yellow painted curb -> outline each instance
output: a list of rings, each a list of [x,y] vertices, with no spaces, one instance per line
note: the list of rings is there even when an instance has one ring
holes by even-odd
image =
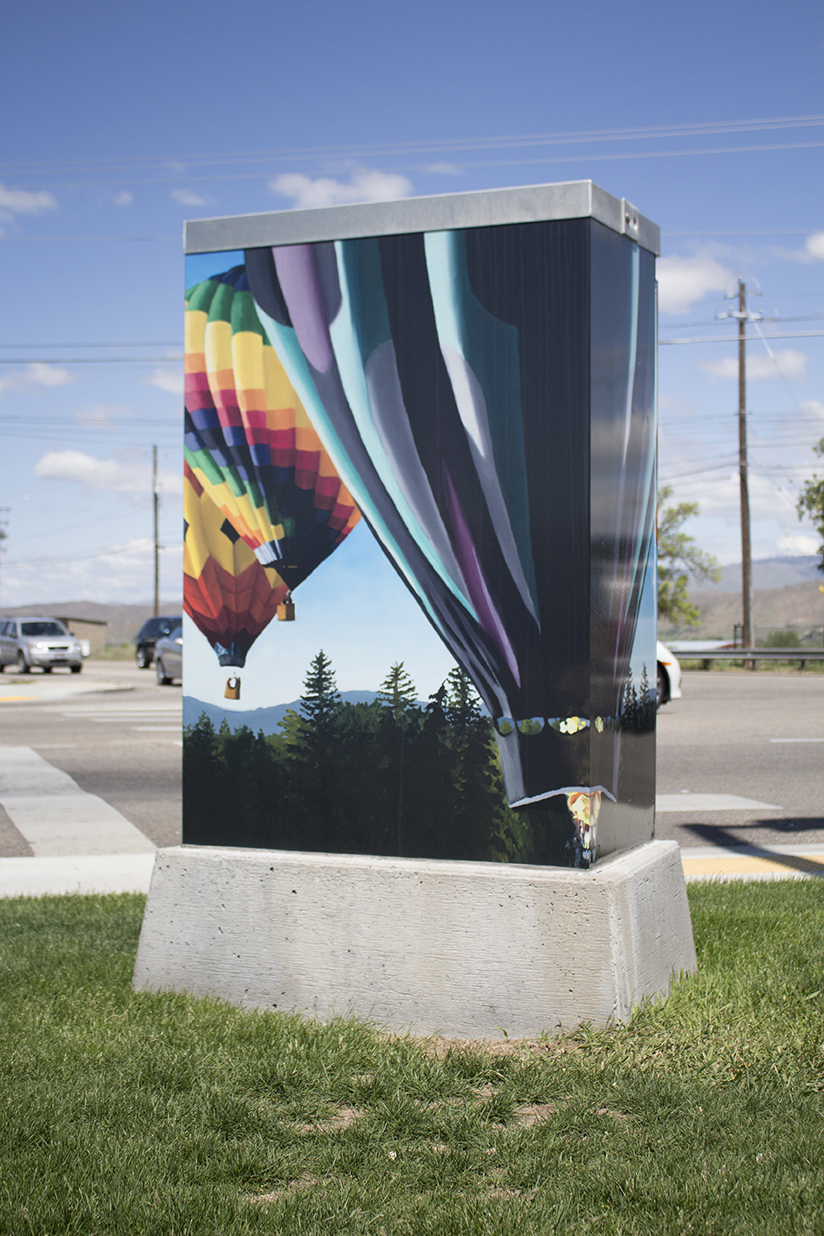
[[[717,876],[782,875],[810,875],[824,877],[824,856],[820,857],[793,855],[778,855],[767,857],[753,855],[739,856],[719,855],[718,857],[694,859],[688,858],[682,852],[682,864],[686,879]]]

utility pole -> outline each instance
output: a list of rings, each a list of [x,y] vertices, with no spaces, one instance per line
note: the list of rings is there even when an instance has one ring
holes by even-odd
[[[738,277],[738,309],[721,313],[719,317],[731,317],[738,320],[739,332],[738,346],[739,356],[739,404],[738,409],[740,502],[742,561],[742,645],[748,649],[754,647],[755,640],[753,622],[751,526],[749,496],[746,409],[746,321],[757,320],[762,315],[748,313],[746,301],[746,283]]]
[[[742,559],[742,608],[743,642],[746,648],[754,648],[754,636],[752,614],[752,571],[751,532],[748,475],[746,409],[746,323],[747,319],[746,296],[746,284],[739,278],[738,283],[739,305],[738,313],[739,331],[739,459]]]
[[[3,517],[9,514],[11,508],[7,507],[0,507],[0,556],[4,547],[3,543],[7,538],[8,535],[5,529],[8,521]]]
[[[154,554],[154,616],[159,616],[159,540],[158,517],[159,497],[157,483],[157,445],[152,446],[152,485],[153,507],[153,532]]]

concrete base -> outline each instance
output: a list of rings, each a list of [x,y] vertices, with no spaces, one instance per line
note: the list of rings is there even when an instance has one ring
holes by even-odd
[[[474,1038],[529,1037],[588,1022],[598,1025],[625,1017],[644,998],[667,994],[673,976],[695,969],[695,953],[678,844],[655,841],[603,861],[590,871],[503,864],[469,863],[222,848],[180,847],[157,852],[134,975],[136,989],[172,989],[221,998],[240,1006],[295,1011],[323,1019],[349,1013],[395,1031]]]

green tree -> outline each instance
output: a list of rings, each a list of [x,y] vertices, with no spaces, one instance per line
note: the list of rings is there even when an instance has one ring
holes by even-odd
[[[378,693],[387,724],[383,729],[389,745],[389,767],[397,760],[396,803],[396,854],[403,855],[407,847],[407,818],[410,806],[405,790],[405,774],[407,731],[417,718],[417,690],[402,662],[393,664]]]
[[[384,707],[390,709],[395,720],[400,721],[410,708],[417,708],[417,692],[409,674],[404,667],[404,663],[400,662],[392,665],[388,674],[379,688],[378,696]]]
[[[818,534],[822,539],[822,543],[819,547],[818,551],[822,558],[817,568],[824,573],[824,478],[814,475],[812,479],[806,481],[798,501],[797,508],[799,519],[807,515],[811,520]],[[824,458],[824,437],[813,448],[816,454]]]
[[[683,502],[671,505],[672,486],[659,487],[657,521],[658,574],[658,616],[679,625],[697,625],[700,616],[698,610],[689,599],[688,592],[689,575],[698,580],[711,579],[717,582],[721,576],[720,565],[714,557],[699,548],[694,538],[680,530],[685,521],[699,513],[699,505],[694,502]]]
[[[321,649],[311,662],[304,681],[304,692],[301,696],[301,709],[306,719],[308,732],[322,745],[330,736],[341,708],[341,699],[336,684],[335,675],[329,659]]]

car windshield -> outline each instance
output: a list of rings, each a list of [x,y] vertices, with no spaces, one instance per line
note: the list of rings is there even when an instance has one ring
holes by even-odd
[[[141,631],[141,635],[145,638],[153,638],[168,634],[175,626],[180,624],[181,620],[179,616],[177,617],[160,617],[149,619],[144,625]]]
[[[56,621],[47,621],[42,621],[25,622],[21,624],[21,628],[23,636],[65,636],[69,633],[62,624]]]

